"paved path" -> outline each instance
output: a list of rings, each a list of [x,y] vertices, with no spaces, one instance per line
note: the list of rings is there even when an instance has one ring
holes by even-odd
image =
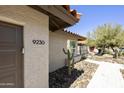
[[[94,60],[87,59],[86,61],[94,63],[99,64],[99,66],[93,77],[87,87],[88,88],[124,88],[124,80],[121,73],[120,74],[120,69],[124,69],[124,65],[118,64],[116,64],[104,62],[92,61]]]

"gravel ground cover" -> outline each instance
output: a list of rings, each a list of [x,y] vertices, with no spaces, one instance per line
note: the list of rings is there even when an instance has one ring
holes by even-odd
[[[75,63],[75,68],[79,70],[83,69],[84,71],[84,73],[76,80],[75,81],[73,84],[72,83],[70,87],[73,88],[86,88],[93,76],[97,69],[99,65],[97,64],[87,62],[83,61],[82,61],[80,62],[76,64]]]
[[[121,58],[116,59],[109,55],[104,55],[106,56],[94,56],[93,59],[94,60],[102,62],[101,61],[112,63],[123,64],[124,64],[124,57],[119,57]]]
[[[123,80],[124,78],[124,69],[120,69],[121,74],[122,72]]]
[[[74,71],[73,69],[72,74],[70,77],[67,72],[67,68],[66,66],[56,70],[56,71],[49,73],[49,87],[52,88],[86,88],[88,84],[92,78],[92,77],[96,71],[96,70],[98,67],[98,65],[96,64],[83,61],[81,61],[77,63],[74,65]]]

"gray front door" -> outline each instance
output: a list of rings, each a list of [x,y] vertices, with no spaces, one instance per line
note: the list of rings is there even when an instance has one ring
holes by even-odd
[[[0,87],[5,87],[3,88],[10,87],[23,87],[23,60],[21,50],[22,52],[23,44],[22,35],[23,27],[16,25],[11,24],[3,22],[0,21]]]

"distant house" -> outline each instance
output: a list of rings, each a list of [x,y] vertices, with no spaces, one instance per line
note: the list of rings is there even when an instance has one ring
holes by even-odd
[[[47,6],[43,5],[31,6],[6,6],[2,5],[1,7],[0,5],[0,87],[26,87],[24,88],[31,87],[49,87],[49,82],[48,77],[49,71],[53,71],[60,67],[64,66],[64,61],[66,57],[62,51],[62,48],[66,48],[67,44],[67,40],[75,40],[82,39],[82,40],[86,39],[81,36],[68,32],[61,30],[67,27],[71,26],[78,22],[80,18],[80,14],[76,12],[76,10],[71,11],[69,6],[55,5]]]

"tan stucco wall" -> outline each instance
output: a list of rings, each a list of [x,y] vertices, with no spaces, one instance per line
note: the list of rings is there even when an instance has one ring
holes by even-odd
[[[63,52],[62,50],[63,48],[67,49],[67,40],[78,40],[78,38],[76,38],[76,36],[71,35],[64,32],[60,30],[59,31],[53,32],[50,31],[49,38],[49,61],[50,59],[49,64],[49,72],[51,72],[59,68],[64,66],[66,56]]]
[[[49,21],[48,16],[45,15],[41,13],[34,10],[27,6],[0,6],[0,20],[5,21],[12,23],[19,24],[24,26],[24,47],[25,51],[24,56],[24,87],[48,87],[48,73],[49,53],[49,31],[48,27]],[[35,39],[43,40],[46,42],[45,45],[33,45],[32,40]]]

